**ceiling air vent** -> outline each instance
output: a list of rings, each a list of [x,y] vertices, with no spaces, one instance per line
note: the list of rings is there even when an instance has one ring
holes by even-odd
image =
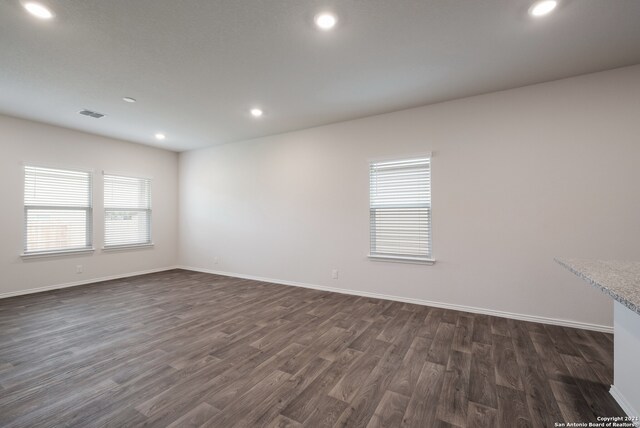
[[[85,109],[79,112],[79,114],[95,118],[101,118],[105,116],[106,115]]]

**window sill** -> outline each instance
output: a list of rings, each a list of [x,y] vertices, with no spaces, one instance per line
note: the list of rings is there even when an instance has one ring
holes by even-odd
[[[396,256],[374,255],[369,254],[367,257],[373,261],[381,261],[403,263],[417,264],[432,265],[436,263],[435,259],[429,259],[409,257]]]
[[[77,255],[90,254],[96,250],[93,248],[89,248],[85,249],[68,250],[56,251],[45,251],[41,252],[25,253],[19,255],[23,259],[30,259],[45,258],[54,257],[73,256]]]
[[[154,247],[154,243],[150,243],[146,244],[123,245],[103,247],[102,250],[104,252],[109,252],[126,251],[140,249],[147,249],[152,248]]]

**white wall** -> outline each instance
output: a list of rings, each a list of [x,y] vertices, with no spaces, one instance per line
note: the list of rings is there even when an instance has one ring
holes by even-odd
[[[97,136],[39,123],[0,115],[0,200],[2,204],[0,211],[0,295],[14,294],[26,290],[174,266],[177,260],[177,226],[178,216],[177,201],[178,155],[172,152]],[[96,250],[93,254],[24,260],[19,256],[23,248],[23,163],[33,163],[47,166],[89,169],[94,170],[94,245]],[[152,249],[118,252],[102,252],[103,238],[102,170],[110,172],[152,177],[152,238],[156,246]],[[83,274],[76,274],[76,267],[83,264]]]
[[[612,389],[612,393],[627,415],[636,418],[640,417],[640,373],[638,369],[638,355],[640,355],[640,315],[616,301],[614,305],[614,326],[615,330],[614,341],[614,385]],[[636,426],[640,425],[640,421],[636,420]]]
[[[553,256],[596,258],[640,259],[640,65],[274,136],[180,154],[180,257],[183,265],[220,271],[447,303],[608,326],[612,325],[612,301],[553,263]],[[433,151],[433,248],[437,263],[431,266],[369,261],[365,256],[368,251],[368,159],[395,158]],[[340,279],[331,280],[331,269],[340,269]]]

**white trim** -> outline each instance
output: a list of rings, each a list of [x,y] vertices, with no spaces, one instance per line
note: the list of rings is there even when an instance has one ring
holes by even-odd
[[[630,417],[636,417],[636,418],[640,416],[640,412],[636,411],[630,404],[622,394],[619,389],[616,388],[615,385],[611,385],[609,392],[610,394],[620,406],[626,414]],[[637,421],[632,421],[636,427],[640,427],[640,421],[636,420]]]
[[[148,249],[153,248],[155,244],[152,242],[148,243],[140,244],[130,244],[122,245],[106,246],[102,247],[101,251],[106,252],[126,251],[130,250],[143,249]]]
[[[146,180],[153,181],[153,177],[151,176],[143,176],[133,175],[128,173],[115,171],[110,171],[102,170],[102,176],[107,175],[119,177],[124,178],[145,179]]]
[[[142,271],[128,273],[96,278],[61,284],[34,288],[3,293],[0,293],[0,299],[36,293],[71,287],[83,285],[118,279],[154,273],[170,270],[177,269],[179,268],[176,266],[171,266],[167,267],[159,268]]]
[[[613,333],[613,326],[586,323],[569,320],[514,313],[510,312],[439,302],[413,298],[396,296],[356,290],[315,285],[286,280],[282,280],[242,274],[179,265],[177,268],[187,270],[252,280],[313,289],[324,291],[381,299],[454,310],[500,317],[532,322],[570,327],[602,332],[609,333]]]
[[[427,152],[420,152],[411,154],[407,154],[399,156],[394,155],[392,156],[386,156],[370,158],[366,159],[369,167],[371,163],[400,161],[409,159],[418,158],[427,158],[431,159],[433,156],[433,152],[429,151]]]
[[[422,264],[431,265],[435,264],[435,259],[429,259],[413,257],[405,256],[374,255],[368,254],[367,256],[370,260],[375,261],[398,262],[403,263]]]
[[[68,164],[63,164],[41,163],[37,162],[21,161],[22,168],[28,167],[43,168],[49,169],[62,170],[62,171],[67,170],[75,172],[80,172],[89,173],[93,175],[96,171],[92,168],[79,167],[73,166],[69,167]]]
[[[488,315],[526,321],[584,329],[609,333],[613,333],[613,327],[595,324],[585,323],[568,320],[513,313],[488,309],[404,297],[338,288],[314,285],[292,281],[274,279],[250,275],[247,275],[179,265],[104,277],[68,283],[9,292],[0,294],[0,299],[70,287],[154,273],[176,269],[181,269],[252,280],[313,289],[331,292],[396,301],[414,304]],[[613,385],[610,392],[627,413],[632,413],[633,411]]]
[[[45,258],[54,257],[71,256],[91,254],[95,251],[95,248],[84,248],[80,249],[62,250],[46,251],[23,253],[19,255],[23,259],[30,259]]]

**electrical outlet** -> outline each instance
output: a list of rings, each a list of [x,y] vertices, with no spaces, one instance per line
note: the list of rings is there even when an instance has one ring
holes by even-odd
[[[79,274],[83,273],[83,265],[77,265],[76,268],[76,273]]]
[[[334,279],[338,279],[339,272],[338,269],[333,269],[332,272],[332,278]]]
[[[219,259],[217,256],[213,258],[213,262],[214,264],[218,264],[219,260]]]

